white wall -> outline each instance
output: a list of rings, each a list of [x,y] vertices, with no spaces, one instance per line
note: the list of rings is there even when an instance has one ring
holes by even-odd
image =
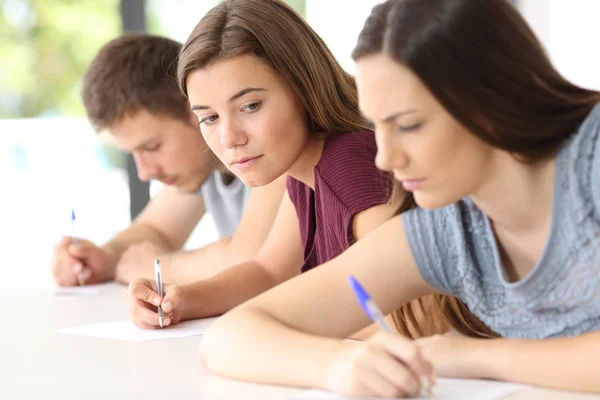
[[[543,43],[556,67],[565,77],[580,85],[600,90],[600,46],[597,42],[600,37],[600,1],[594,0],[519,0],[521,11]]]
[[[373,7],[383,0],[306,0],[306,19],[314,30],[322,37],[344,69],[352,74],[354,73],[354,64],[350,56],[362,28]]]

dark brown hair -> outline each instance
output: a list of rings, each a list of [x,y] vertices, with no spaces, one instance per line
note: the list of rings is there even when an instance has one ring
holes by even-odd
[[[179,43],[162,37],[136,33],[127,33],[111,41],[104,45],[89,66],[83,81],[82,97],[88,118],[96,130],[105,129],[118,122],[127,114],[132,114],[140,110],[147,110],[153,113],[163,115],[189,122],[189,106],[185,97],[180,94],[175,77],[177,56],[181,47]]]
[[[600,93],[579,87],[566,80],[553,66],[535,35],[516,9],[506,0],[389,0],[374,8],[364,26],[352,55],[355,61],[373,54],[383,53],[410,69],[449,113],[472,133],[487,143],[511,153],[524,162],[534,163],[554,156],[558,148],[576,129],[600,99]],[[464,304],[454,298],[435,295],[428,304],[422,300],[418,304],[439,316],[439,310],[457,331],[470,336],[488,337],[496,335],[473,315]],[[410,303],[395,314],[395,320],[400,330],[410,333],[410,326],[418,323]],[[403,193],[407,205],[401,212],[411,207],[408,193]]]
[[[187,95],[186,81],[188,76],[192,71],[203,68],[221,59],[250,54],[261,59],[288,83],[303,103],[310,131],[322,134],[339,133],[367,129],[366,124],[358,109],[358,102],[354,78],[341,68],[323,41],[293,9],[280,0],[225,0],[208,12],[196,26],[181,50],[177,72],[178,82],[183,93]]]

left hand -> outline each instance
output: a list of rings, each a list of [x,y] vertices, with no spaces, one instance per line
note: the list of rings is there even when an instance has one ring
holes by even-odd
[[[159,258],[163,267],[170,262],[166,259],[167,249],[163,248],[152,242],[148,241],[134,244],[128,247],[121,257],[116,267],[115,277],[120,281],[130,282],[138,278],[146,278],[151,279],[154,275],[154,260]]]
[[[441,335],[436,335],[422,338],[416,340],[416,344],[420,348],[424,358],[432,362],[437,376],[452,378],[469,378],[473,379],[481,377],[477,365],[478,355],[483,353],[480,350],[487,340],[470,338],[451,333]]]

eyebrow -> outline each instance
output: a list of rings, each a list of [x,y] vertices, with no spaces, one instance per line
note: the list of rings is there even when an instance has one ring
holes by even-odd
[[[228,102],[232,102],[251,92],[262,92],[267,91],[267,89],[261,88],[252,87],[248,87],[239,91],[229,98]],[[209,109],[210,107],[203,105],[192,105],[192,111]]]
[[[152,142],[156,141],[156,138],[151,138],[147,140],[136,146],[131,150],[134,151],[143,149],[151,144],[152,144]]]
[[[394,113],[387,116],[380,120],[383,121],[381,122],[387,123],[391,122],[401,116],[409,114],[414,113],[418,110],[415,109],[408,109],[410,110],[406,110]]]

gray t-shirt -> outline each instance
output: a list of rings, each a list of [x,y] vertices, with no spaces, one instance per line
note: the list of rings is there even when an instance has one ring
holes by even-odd
[[[220,237],[228,237],[234,234],[242,218],[251,189],[243,184],[237,177],[230,184],[226,185],[223,180],[221,172],[215,170],[209,176],[197,193],[202,196],[206,209],[212,216],[218,233]]]
[[[528,275],[518,282],[509,282],[503,269],[496,241],[488,217],[468,198],[446,207],[434,210],[414,209],[404,214],[402,218],[411,251],[422,276],[429,285],[460,299],[488,326],[503,337],[533,339],[576,335],[600,329],[600,104],[593,109],[577,131],[561,147],[557,155],[550,234],[540,259]]]

